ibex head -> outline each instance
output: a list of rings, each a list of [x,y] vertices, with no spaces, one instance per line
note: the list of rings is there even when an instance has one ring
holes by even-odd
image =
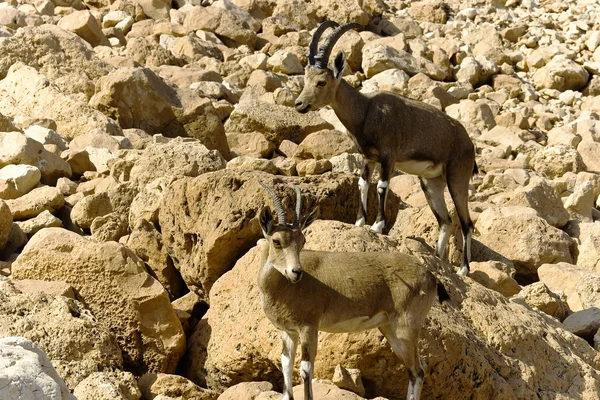
[[[328,68],[328,62],[332,49],[339,38],[347,31],[354,28],[362,29],[362,26],[356,23],[350,23],[339,26],[338,24],[332,21],[325,21],[317,28],[309,45],[308,64],[305,70],[305,78],[304,87],[295,104],[295,107],[298,112],[305,113],[311,110],[317,110],[322,107],[331,103],[334,98],[337,89],[342,78],[342,73],[346,65],[346,57],[344,52],[340,50],[336,56],[334,62],[333,71]],[[319,40],[324,31],[330,27],[335,28],[332,33],[328,36],[320,48],[318,46]]]
[[[316,218],[318,208],[314,208],[310,213],[305,216],[301,216],[302,199],[300,189],[296,186],[294,186],[297,198],[296,203],[296,210],[293,225],[286,224],[286,214],[283,208],[281,200],[273,190],[272,188],[261,182],[259,182],[267,191],[272,198],[278,215],[278,225],[275,225],[273,216],[269,207],[263,207],[260,214],[259,221],[263,234],[268,243],[269,249],[267,262],[268,262],[291,282],[296,283],[301,279],[303,271],[300,261],[300,253],[305,243],[305,238],[302,230],[310,225]]]

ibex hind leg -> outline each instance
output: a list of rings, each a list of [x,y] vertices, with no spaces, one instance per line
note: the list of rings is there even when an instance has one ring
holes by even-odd
[[[455,165],[449,165],[447,171],[448,188],[456,209],[460,221],[463,239],[463,258],[459,272],[459,275],[464,276],[468,274],[470,270],[469,264],[471,257],[471,240],[473,228],[473,224],[470,215],[468,205],[468,195],[469,183],[473,169],[473,165],[466,163],[458,163]]]
[[[452,220],[447,209],[444,197],[444,191],[446,187],[446,181],[444,176],[433,178],[429,178],[419,177],[422,189],[425,195],[427,201],[438,223],[439,230],[436,248],[436,256],[446,261],[447,261],[447,254],[446,250],[451,233],[452,224]]]
[[[365,162],[362,171],[361,176],[359,179],[358,185],[360,193],[361,204],[360,204],[355,225],[358,226],[364,226],[367,220],[367,203],[369,184],[370,178],[372,174],[374,165],[370,162]]]
[[[402,359],[409,374],[409,384],[407,392],[407,400],[419,400],[421,395],[424,372],[419,359],[418,348],[418,334],[404,327],[394,329],[390,324],[379,328],[390,344],[395,354]]]

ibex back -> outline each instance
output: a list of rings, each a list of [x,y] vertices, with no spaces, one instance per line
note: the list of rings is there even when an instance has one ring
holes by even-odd
[[[428,203],[438,222],[440,232],[435,253],[442,258],[446,258],[446,251],[452,222],[444,200],[444,191],[447,185],[461,224],[463,239],[463,258],[459,274],[466,275],[469,271],[469,267],[473,226],[468,210],[468,189],[470,178],[477,170],[475,163],[475,148],[465,129],[460,123],[434,107],[390,92],[381,92],[362,94],[341,78],[347,60],[342,50],[336,55],[332,71],[327,65],[333,46],[343,33],[360,25],[352,23],[340,26],[327,20],[316,31],[311,42],[309,52],[309,64],[305,71],[305,85],[296,102],[296,110],[302,113],[330,105],[353,138],[359,149],[368,161],[363,169],[359,183],[362,205],[359,210],[356,222],[358,226],[365,224],[367,216],[367,197],[368,183],[376,162],[381,164],[381,171],[377,187],[379,198],[379,208],[377,218],[371,228],[380,234],[385,226],[385,203],[390,178],[396,168],[410,174],[418,175]],[[318,42],[321,35],[328,27],[337,27],[327,38],[317,53]]]

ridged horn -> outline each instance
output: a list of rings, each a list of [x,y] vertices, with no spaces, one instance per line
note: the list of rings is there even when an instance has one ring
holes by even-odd
[[[296,194],[296,208],[295,213],[294,222],[293,226],[297,228],[299,225],[300,218],[302,206],[302,197],[300,189],[298,186],[294,185],[294,187]]]
[[[325,20],[327,21],[322,22],[313,35],[313,36],[309,45],[309,49],[308,58],[310,66],[314,66],[315,61],[315,57],[318,51],[318,43],[322,35],[326,29],[330,28],[334,28],[339,26],[339,24],[333,21],[329,21]]]
[[[344,33],[351,29],[364,29],[360,24],[352,22],[339,26],[328,36],[323,44],[320,48],[319,53],[314,57],[315,61],[314,65],[316,68],[325,69],[327,68],[329,58],[332,50],[335,44]]]
[[[278,225],[286,225],[286,214],[283,208],[282,202],[280,198],[273,189],[259,180],[259,184],[266,190],[271,197],[274,203],[278,217]]]

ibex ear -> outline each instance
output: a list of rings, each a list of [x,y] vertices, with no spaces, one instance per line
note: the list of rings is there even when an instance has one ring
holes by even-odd
[[[301,230],[305,229],[306,228],[314,222],[317,218],[319,211],[319,207],[317,206],[307,215],[300,221],[300,226]]]
[[[263,207],[260,213],[259,219],[259,223],[264,237],[267,238],[271,234],[274,223],[273,216],[269,207]]]
[[[344,69],[346,65],[346,58],[345,53],[341,50],[339,50],[335,58],[334,63],[334,68],[333,70],[334,74],[334,78],[339,81],[342,77],[342,74]]]

